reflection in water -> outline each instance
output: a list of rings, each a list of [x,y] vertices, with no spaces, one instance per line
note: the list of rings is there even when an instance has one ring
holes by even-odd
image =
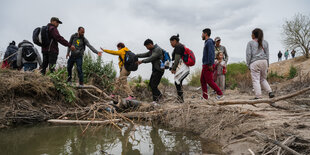
[[[213,146],[208,143],[201,142],[198,138],[179,132],[171,132],[154,127],[146,126],[131,126],[123,128],[122,131],[109,127],[90,127],[84,135],[81,135],[82,131],[79,126],[61,126],[39,125],[38,126],[26,127],[19,127],[14,129],[2,130],[0,132],[0,154],[6,154],[10,155],[12,154],[21,155],[25,154],[29,155],[36,154],[48,154],[52,155],[57,154],[64,155],[70,154],[74,155],[95,154],[135,155],[146,154],[182,154],[221,153],[218,148],[218,145]],[[205,149],[201,149],[206,145],[210,145],[213,148]]]

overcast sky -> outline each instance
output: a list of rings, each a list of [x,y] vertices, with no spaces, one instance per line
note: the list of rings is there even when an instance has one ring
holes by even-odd
[[[189,48],[193,50],[197,58],[197,64],[190,69],[201,68],[201,61],[203,45],[201,38],[201,30],[208,27],[212,30],[211,39],[220,36],[222,40],[222,45],[226,46],[230,58],[230,62],[245,61],[245,50],[247,42],[251,40],[251,32],[254,28],[258,27],[264,30],[265,40],[269,41],[271,63],[276,60],[278,50],[284,51],[285,47],[282,43],[282,25],[286,19],[290,19],[298,12],[306,15],[310,15],[310,0],[216,0],[105,0],[22,0],[0,0],[0,51],[4,51],[10,42],[14,40],[18,43],[25,39],[32,40],[32,33],[35,28],[47,24],[52,16],[58,17],[64,23],[58,27],[59,32],[64,38],[68,40],[72,34],[76,32],[79,26],[85,27],[85,35],[93,46],[98,49],[100,47],[116,50],[116,43],[123,42],[132,51],[136,53],[146,52],[147,51],[143,45],[145,39],[150,38],[157,44],[171,53],[173,49],[170,45],[169,37],[178,33],[180,34],[180,42],[184,44]],[[140,74],[145,78],[149,78],[151,71],[151,65],[142,64],[137,72],[133,73],[129,76],[133,77]],[[103,61],[113,61],[117,70],[118,57],[103,53]],[[60,57],[64,58],[66,53],[66,48],[60,45]],[[173,79],[171,73],[167,71],[164,76]]]

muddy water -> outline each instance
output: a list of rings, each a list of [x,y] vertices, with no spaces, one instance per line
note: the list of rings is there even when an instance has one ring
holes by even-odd
[[[192,154],[213,153],[220,154],[219,145],[213,142],[203,141],[193,135],[187,134],[180,132],[172,132],[162,129],[156,127],[144,126],[125,127],[121,130],[109,127],[89,127],[87,131],[82,136],[82,131],[85,126],[82,128],[79,126],[57,126],[45,124],[46,125],[26,126],[4,130],[0,130],[0,154],[3,155],[41,155],[65,155],[70,154],[74,155],[85,154],[113,154],[117,155],[124,154],[128,155],[151,154]]]

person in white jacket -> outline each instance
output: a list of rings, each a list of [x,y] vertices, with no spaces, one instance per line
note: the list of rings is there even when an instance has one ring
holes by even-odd
[[[37,68],[38,64],[41,66],[42,64],[42,60],[40,55],[38,51],[31,42],[27,41],[28,40],[24,40],[18,45],[17,58],[17,66],[20,67],[24,66],[24,71],[32,71]]]

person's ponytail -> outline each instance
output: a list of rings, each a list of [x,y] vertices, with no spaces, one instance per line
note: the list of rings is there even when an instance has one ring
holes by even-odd
[[[263,48],[263,43],[262,45],[263,39],[263,31],[261,29],[257,28],[253,30],[252,33],[257,40],[258,44],[258,48]]]
[[[170,41],[176,40],[178,43],[180,39],[179,38],[179,34],[171,36]]]

